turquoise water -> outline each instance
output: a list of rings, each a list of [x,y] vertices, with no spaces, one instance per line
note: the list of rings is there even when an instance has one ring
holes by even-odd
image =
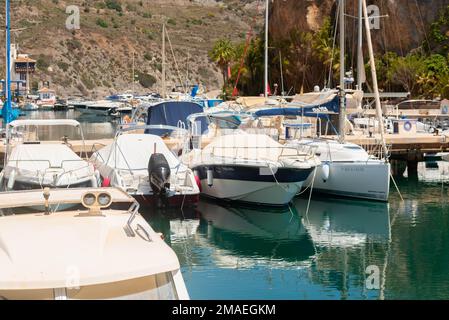
[[[154,229],[164,234],[167,241],[176,252],[181,262],[183,274],[191,299],[449,299],[449,207],[448,203],[449,179],[449,164],[441,162],[430,165],[420,164],[418,177],[405,177],[397,180],[404,199],[403,203],[395,189],[391,189],[391,198],[389,204],[372,202],[321,197],[315,197],[307,213],[307,199],[297,199],[289,209],[281,212],[258,208],[228,206],[202,200],[197,208],[180,211],[153,211],[146,209],[143,213]],[[40,112],[29,114],[32,118],[75,118],[82,122],[87,138],[112,138],[117,123],[107,118],[96,117],[84,118],[74,110],[67,113]],[[374,287],[367,286],[368,275],[366,271],[369,266],[379,272],[373,283]],[[56,138],[65,132],[51,132]]]
[[[197,208],[183,213],[169,212],[147,212],[145,216],[155,229],[164,233],[168,242],[176,252],[181,261],[183,274],[192,299],[428,299],[449,299],[449,207],[447,203],[448,186],[438,181],[428,181],[428,172],[421,170],[422,176],[416,179],[402,179],[399,184],[406,201],[402,202],[394,190],[389,204],[318,197],[311,202],[307,215],[307,199],[297,199],[288,211],[272,212],[258,208],[228,206],[202,201]],[[379,271],[379,287],[368,288],[366,282],[369,274],[365,273],[368,266],[375,266]]]

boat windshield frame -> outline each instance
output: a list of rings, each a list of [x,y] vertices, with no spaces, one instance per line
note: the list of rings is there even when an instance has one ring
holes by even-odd
[[[9,155],[12,149],[11,141],[13,134],[13,129],[16,129],[17,133],[21,131],[17,128],[33,127],[58,126],[67,126],[77,128],[79,132],[81,138],[83,149],[80,153],[80,158],[83,158],[84,153],[85,159],[89,158],[87,156],[86,144],[83,130],[80,122],[73,120],[68,119],[46,120],[34,119],[36,120],[16,120],[6,125],[6,150],[4,160],[4,168],[6,167]]]

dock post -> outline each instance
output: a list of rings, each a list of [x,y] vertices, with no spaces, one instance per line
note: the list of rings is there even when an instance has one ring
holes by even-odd
[[[392,159],[391,161],[390,159],[392,174],[395,177],[403,177],[406,169],[407,167],[407,162],[403,160]]]
[[[418,175],[418,161],[414,160],[411,160],[407,161],[407,167],[408,177],[417,177]]]

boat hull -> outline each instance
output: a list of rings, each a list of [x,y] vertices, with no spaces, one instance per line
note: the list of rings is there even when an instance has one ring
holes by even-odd
[[[74,108],[79,111],[86,114],[106,115],[109,115],[115,111],[115,108],[109,107],[102,107],[84,106],[75,106]]]
[[[287,206],[298,193],[301,189],[313,170],[313,168],[306,169],[286,168],[280,168],[275,172],[269,173],[266,168],[239,166],[203,166],[192,169],[197,172],[201,183],[201,194],[208,197],[222,200],[269,206]],[[213,170],[213,182],[207,175],[208,170]]]
[[[167,206],[172,207],[195,206],[199,201],[199,194],[195,195],[177,195],[167,198]],[[156,196],[152,195],[135,195],[134,198],[138,201],[140,205],[144,207],[148,206],[152,207],[158,204],[159,200]]]
[[[366,162],[328,162],[318,167],[315,178],[313,192],[328,194],[338,196],[363,199],[388,202],[390,183],[390,164],[382,161],[368,161]],[[311,185],[313,178],[312,174],[307,181],[305,186]],[[327,174],[323,167],[327,165],[329,170],[328,179],[324,179]]]

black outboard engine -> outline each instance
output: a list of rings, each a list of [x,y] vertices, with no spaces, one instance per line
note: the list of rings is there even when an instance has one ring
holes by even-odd
[[[167,160],[163,154],[158,153],[154,153],[151,157],[149,161],[148,170],[150,186],[157,201],[167,201],[167,194],[170,187],[170,180],[171,172],[169,164]]]

